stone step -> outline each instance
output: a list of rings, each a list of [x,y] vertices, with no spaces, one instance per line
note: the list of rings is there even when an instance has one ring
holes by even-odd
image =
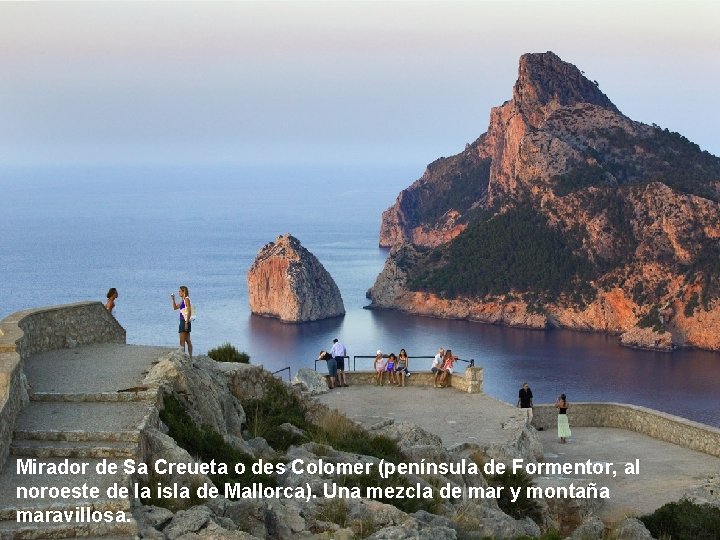
[[[157,425],[157,411],[152,404],[141,402],[52,402],[32,401],[19,413],[15,426],[15,438],[21,439],[68,440],[135,441],[140,431],[149,425]],[[135,438],[128,438],[133,431]]]
[[[111,459],[136,458],[140,449],[136,442],[81,441],[28,440],[14,439],[10,448],[10,455],[40,458],[49,458],[53,457],[62,458],[91,459],[106,458]]]
[[[40,402],[155,402],[157,396],[157,392],[151,391],[120,391],[116,392],[78,393],[38,392],[30,394],[30,400]]]
[[[120,344],[96,344],[69,349],[54,350],[34,355],[25,360],[24,370],[32,392],[49,393],[109,393],[142,385],[145,374],[162,355],[172,352],[174,348],[150,347]]]
[[[117,442],[138,443],[140,439],[140,435],[138,431],[96,431],[92,432],[82,431],[19,431],[15,430],[13,440],[55,441],[80,442],[94,442],[98,443]]]
[[[74,522],[64,523],[19,523],[15,521],[0,521],[0,540],[47,539],[105,537],[135,538],[138,533],[137,523],[129,512],[125,512],[127,522],[123,523],[112,522],[88,523],[78,523]]]

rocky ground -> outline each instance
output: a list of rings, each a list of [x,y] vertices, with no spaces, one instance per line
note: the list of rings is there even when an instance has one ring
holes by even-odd
[[[578,528],[569,538],[600,539],[608,537],[606,527],[587,505],[569,504],[564,507],[541,505],[538,524],[529,518],[516,519],[502,512],[494,499],[464,500],[435,499],[430,513],[427,509],[405,512],[392,505],[370,499],[331,499],[322,497],[324,484],[341,483],[339,476],[332,474],[314,475],[306,474],[280,474],[277,479],[280,487],[310,486],[316,497],[309,500],[277,499],[251,499],[229,500],[222,497],[183,505],[163,504],[173,509],[137,503],[133,511],[142,538],[150,538],[326,539],[361,538],[386,539],[423,538],[431,539],[536,537],[549,529]],[[379,463],[378,457],[339,451],[320,442],[308,442],[290,446],[286,451],[275,451],[264,439],[252,438],[243,424],[247,420],[240,401],[263,395],[270,376],[260,368],[243,365],[218,364],[208,359],[198,359],[198,368],[192,369],[180,353],[175,352],[162,359],[146,377],[144,384],[174,396],[183,403],[197,424],[211,426],[236,448],[251,455],[253,460],[263,459],[286,464],[298,458],[308,462],[322,460],[328,463]],[[381,434],[394,438],[408,461],[457,463],[463,460],[485,460],[490,446],[476,440],[449,446],[439,437],[414,424],[389,421],[370,415],[363,422],[369,430],[367,435]],[[194,460],[165,433],[162,424],[159,429],[147,429],[147,461],[162,458],[178,462]],[[445,475],[408,475],[409,484],[437,489],[441,485],[487,488],[488,484],[483,474],[449,474]],[[498,457],[516,455],[532,460],[540,447],[535,431],[520,426],[517,446],[504,447],[500,453],[496,442],[493,447]],[[618,539],[651,538],[640,521],[628,519],[617,524]],[[161,480],[191,486],[212,483],[209,477],[178,476]],[[322,391],[322,378],[305,372],[306,386],[314,386],[316,392]],[[713,498],[712,485],[697,497]],[[310,409],[326,410],[324,406],[309,404]],[[391,393],[410,389],[384,389]],[[298,430],[289,424],[281,429]]]

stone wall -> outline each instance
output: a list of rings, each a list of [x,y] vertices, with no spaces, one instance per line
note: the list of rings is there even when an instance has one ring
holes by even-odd
[[[83,302],[73,304],[33,309],[16,312],[0,321],[0,471],[3,466],[9,453],[9,448],[16,419],[24,403],[28,402],[27,385],[23,370],[23,361],[31,355],[46,351],[72,347],[94,343],[126,343],[126,332],[122,327],[100,302]]]
[[[0,472],[8,456],[16,419],[24,404],[28,402],[27,385],[22,368],[22,363],[18,354],[13,352],[1,352],[0,357]],[[0,336],[1,340],[5,336]]]
[[[126,331],[100,302],[82,302],[80,303],[34,309],[17,312],[8,316],[0,323],[4,329],[6,325],[17,325],[23,333],[15,343],[17,352],[24,358],[42,352],[96,343],[126,343]]]
[[[633,431],[689,449],[720,457],[720,429],[715,428],[662,412],[635,405],[614,403],[571,403],[568,413],[570,427],[607,427],[624,429]],[[557,412],[553,404],[541,404],[534,407],[533,425],[537,428],[555,429]]]
[[[457,374],[449,376],[450,387],[469,393],[481,393],[483,388],[483,367],[468,367],[464,374]],[[348,384],[374,384],[375,380],[375,371],[346,371],[345,373]],[[412,375],[406,378],[406,386],[432,386],[434,382],[434,374],[426,371],[420,372],[411,371]],[[384,380],[387,385],[388,383],[386,375]]]

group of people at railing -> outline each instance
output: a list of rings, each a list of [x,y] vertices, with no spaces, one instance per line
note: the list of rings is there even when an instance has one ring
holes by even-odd
[[[411,376],[410,367],[410,358],[407,352],[403,347],[398,354],[392,353],[384,353],[378,349],[373,361],[374,381],[377,386],[384,386],[387,378],[388,385],[400,387],[406,386],[407,379]],[[348,386],[345,374],[344,362],[347,357],[347,352],[343,344],[336,339],[333,342],[333,347],[330,352],[321,350],[317,361],[327,361],[330,388]],[[452,353],[451,349],[440,347],[437,354],[433,358],[430,370],[434,377],[433,382],[435,388],[443,388],[449,385],[449,377],[453,374],[455,362],[461,360]],[[469,361],[471,366],[473,361]]]
[[[406,379],[410,377],[409,364],[409,356],[403,347],[397,356],[393,353],[385,354],[380,350],[377,351],[373,365],[375,372],[375,384],[380,386],[384,385],[385,374],[387,374],[389,385],[402,386],[406,386]]]

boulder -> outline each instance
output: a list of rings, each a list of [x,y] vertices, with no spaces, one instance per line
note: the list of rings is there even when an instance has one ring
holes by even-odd
[[[188,533],[196,532],[205,527],[211,520],[214,515],[212,511],[207,506],[199,505],[177,513],[163,531],[169,540],[173,540],[182,536]]]
[[[457,540],[457,532],[451,528],[439,527],[428,527],[419,530],[402,526],[392,526],[380,530],[369,536],[368,540]]]
[[[596,516],[590,516],[584,520],[582,524],[569,536],[567,540],[602,540],[605,532],[605,528],[604,524],[600,518]]]
[[[277,318],[284,322],[305,322],[329,318],[345,314],[344,305],[338,288],[333,279],[316,257],[300,244],[299,240],[288,233],[267,244],[260,250],[247,275],[250,306],[253,314]]]
[[[180,350],[175,350],[161,357],[159,362],[155,364],[145,378],[143,384],[150,388],[160,388],[164,394],[173,394],[182,404],[197,426],[209,426],[220,434],[227,442],[243,452],[251,454],[253,450],[242,440],[242,426],[246,419],[245,413],[239,401],[228,387],[228,382],[221,364],[202,357],[198,357],[197,361],[201,368],[193,368]]]
[[[310,368],[300,368],[294,377],[293,384],[299,386],[302,391],[306,392],[310,395],[316,395],[326,393],[329,391],[327,382],[324,375]]]
[[[615,537],[619,540],[654,540],[651,534],[641,521],[635,518],[627,518],[622,521],[614,531]]]
[[[652,350],[672,351],[674,347],[673,341],[671,333],[667,331],[657,332],[652,328],[644,328],[634,327],[620,335],[620,341],[621,345],[633,348]]]

